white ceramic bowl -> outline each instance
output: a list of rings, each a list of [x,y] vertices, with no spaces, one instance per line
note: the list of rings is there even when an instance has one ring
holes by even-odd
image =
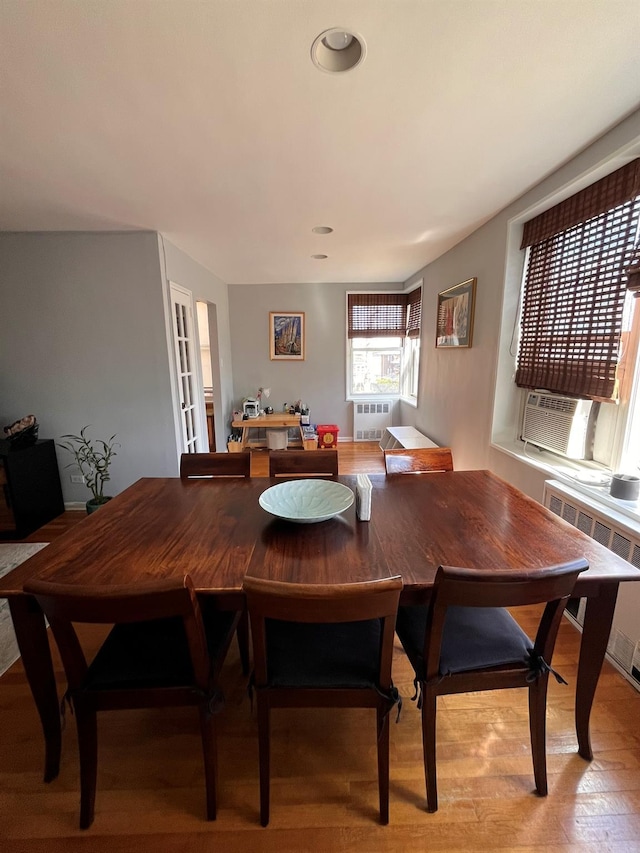
[[[349,508],[354,500],[354,493],[349,487],[333,481],[318,479],[298,479],[285,481],[269,488],[259,497],[259,504],[266,511],[274,516],[298,523],[313,523],[328,520]]]

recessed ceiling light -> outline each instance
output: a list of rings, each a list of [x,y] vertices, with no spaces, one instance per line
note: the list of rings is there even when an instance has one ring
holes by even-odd
[[[312,260],[313,259],[320,260],[326,259],[329,257],[325,254],[315,254],[311,255]]]
[[[364,60],[366,52],[366,46],[362,38],[341,28],[336,27],[322,32],[313,43],[311,51],[311,58],[315,65],[322,70],[331,73],[343,72],[353,69]]]
[[[318,234],[325,235],[333,232],[334,229],[328,226],[317,226],[312,228],[312,232]]]

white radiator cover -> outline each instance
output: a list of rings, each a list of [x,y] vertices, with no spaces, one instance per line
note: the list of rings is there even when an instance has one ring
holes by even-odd
[[[545,481],[543,504],[557,515],[630,563],[640,572],[640,524],[599,504],[594,500],[557,481]],[[607,649],[607,657],[640,692],[640,581],[620,584],[612,628]],[[583,621],[586,599],[581,599],[576,613],[566,612],[568,617],[581,628]]]
[[[359,400],[353,402],[353,437],[354,441],[380,441],[386,428],[392,425],[393,406],[394,400]]]

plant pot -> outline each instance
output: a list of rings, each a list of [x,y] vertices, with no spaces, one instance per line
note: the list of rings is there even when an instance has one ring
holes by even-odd
[[[111,496],[107,496],[98,501],[97,502],[94,498],[86,502],[86,510],[87,514],[91,514],[97,510],[111,500]]]

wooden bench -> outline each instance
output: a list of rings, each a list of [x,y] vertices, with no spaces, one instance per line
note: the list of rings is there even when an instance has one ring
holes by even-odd
[[[437,444],[420,432],[415,427],[407,426],[400,426],[398,427],[389,427],[385,429],[379,445],[381,450],[400,449],[437,448]]]

